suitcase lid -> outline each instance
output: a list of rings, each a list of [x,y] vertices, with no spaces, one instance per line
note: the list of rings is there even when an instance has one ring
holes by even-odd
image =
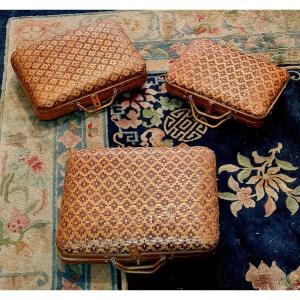
[[[121,27],[115,22],[111,20],[100,20],[66,33],[52,37],[24,48],[17,49],[12,55],[11,59],[12,65],[16,73],[35,108],[40,109],[50,109],[86,96],[129,79],[146,73],[146,66],[140,55],[133,46],[130,40]]]
[[[263,117],[268,113],[269,109],[278,97],[289,78],[288,72],[284,69],[228,47],[204,39],[202,40],[196,40],[192,42],[182,56],[171,63],[167,78],[168,82],[205,98],[211,99],[215,103],[221,104],[257,118]]]
[[[130,247],[135,246],[140,253],[189,252],[203,252],[213,250],[218,243],[219,229],[219,217],[216,182],[215,157],[214,152],[204,147],[177,147],[173,148],[110,148],[83,150],[71,154],[67,165],[57,238],[57,246],[60,253],[63,257],[97,257],[115,255],[122,255],[130,253]]]

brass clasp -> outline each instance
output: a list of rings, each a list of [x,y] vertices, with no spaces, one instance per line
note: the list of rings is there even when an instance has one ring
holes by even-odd
[[[133,258],[136,260],[137,264],[137,265],[141,265],[140,264],[141,257],[142,257],[140,252],[137,246],[138,245],[131,245],[127,248],[129,248],[129,251]]]
[[[93,103],[94,106],[98,106],[101,105],[101,102],[99,98],[98,93],[93,94],[91,95],[91,99]]]

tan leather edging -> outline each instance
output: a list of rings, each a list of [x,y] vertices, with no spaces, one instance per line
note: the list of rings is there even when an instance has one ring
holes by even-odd
[[[79,101],[81,105],[85,106],[89,106],[93,105],[91,97],[92,95],[97,94],[100,100],[103,100],[107,98],[112,97],[114,89],[118,89],[118,94],[121,94],[132,89],[137,88],[143,85],[147,78],[147,73],[137,76],[117,84],[113,85],[101,90],[82,97],[47,110],[43,110],[34,108],[37,115],[40,120],[50,120],[64,115],[79,109],[77,104]]]
[[[99,255],[88,254],[80,255],[71,255],[63,254],[58,250],[58,255],[61,259],[67,263],[110,263],[112,258],[114,258],[119,261],[124,262],[131,262],[135,263],[137,261],[129,254],[125,254],[113,255],[115,254]],[[141,253],[141,258],[142,256],[141,262],[147,261],[159,258],[164,256],[168,259],[187,257],[198,257],[209,256],[214,253],[217,246],[217,244],[214,248],[204,252],[205,251],[192,250],[194,251],[176,251],[148,253]]]
[[[37,116],[39,120],[52,120],[54,119],[72,112],[78,110],[78,106],[77,104],[79,101],[81,105],[88,106],[93,105],[93,102],[91,98],[92,95],[97,94],[100,100],[104,100],[105,99],[113,96],[114,89],[118,89],[118,94],[121,94],[132,89],[140,87],[144,84],[147,79],[147,72],[129,79],[120,83],[114,85],[90,94],[80,98],[78,98],[70,102],[67,102],[56,107],[44,110],[36,108],[31,98],[19,77],[18,78],[18,73],[14,70],[20,84],[31,104],[32,108]]]
[[[264,115],[260,117],[256,117],[252,115],[239,111],[236,109],[217,102],[205,96],[197,94],[186,89],[171,83],[166,79],[166,88],[169,93],[184,99],[188,101],[188,96],[191,95],[193,96],[193,100],[199,105],[205,108],[213,107],[213,112],[222,114],[231,111],[232,115],[232,118],[252,127],[257,127],[255,128],[261,127],[264,123],[267,116],[271,111],[285,88],[287,84],[289,79],[285,83],[275,99],[274,100],[267,111]]]

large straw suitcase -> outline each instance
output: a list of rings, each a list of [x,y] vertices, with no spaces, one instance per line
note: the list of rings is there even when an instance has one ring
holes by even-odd
[[[225,46],[203,39],[205,40],[196,40],[191,43],[183,55],[170,64],[170,68],[168,73],[166,87],[169,93],[184,99],[190,103],[193,115],[196,120],[205,125],[212,128],[216,128],[230,118],[234,119],[251,127],[261,127],[264,123],[268,114],[270,113],[288,81],[289,77],[288,72],[284,69]]]
[[[50,120],[79,109],[88,112],[94,112],[102,109],[112,104],[117,94],[142,86],[146,79],[146,65],[123,30],[116,22],[109,20],[101,20],[75,30],[39,42],[25,48],[20,48],[13,52],[11,59],[12,66],[31,102],[34,110],[40,120]]]
[[[216,179],[215,155],[210,149],[202,147],[147,148],[109,148],[86,150],[71,153],[67,166],[60,214],[60,218],[57,236],[57,245],[60,257],[66,262],[73,263],[110,263],[122,270],[133,273],[153,273],[168,260],[177,257],[184,257],[205,256],[212,253],[217,245],[219,236],[219,218]]]

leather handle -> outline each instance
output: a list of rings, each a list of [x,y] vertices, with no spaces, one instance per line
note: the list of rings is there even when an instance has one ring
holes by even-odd
[[[111,260],[114,267],[118,268],[118,269],[128,273],[150,274],[151,274],[157,271],[160,267],[164,265],[166,261],[166,257],[164,256],[155,262],[156,263],[145,265],[131,266],[127,266],[119,262],[117,262],[113,257],[112,260]]]
[[[188,99],[189,99],[189,103],[190,103],[193,116],[196,121],[210,128],[216,128],[218,127],[226,121],[230,119],[231,117],[231,111],[229,111],[223,114],[224,115],[217,116],[213,115],[203,112],[199,109],[198,108],[193,100],[191,94]],[[219,122],[215,124],[211,124],[200,119],[197,115],[197,114],[201,116],[210,118],[214,120],[220,120]]]
[[[113,92],[113,94],[111,98],[106,100],[107,102],[103,104],[101,102],[97,97],[98,103],[98,104],[95,103],[97,102],[93,100],[93,96],[92,99],[94,104],[93,108],[89,108],[85,107],[78,102],[76,103],[78,108],[88,113],[93,113],[103,109],[111,105],[114,101],[117,95],[117,89],[114,89]]]

